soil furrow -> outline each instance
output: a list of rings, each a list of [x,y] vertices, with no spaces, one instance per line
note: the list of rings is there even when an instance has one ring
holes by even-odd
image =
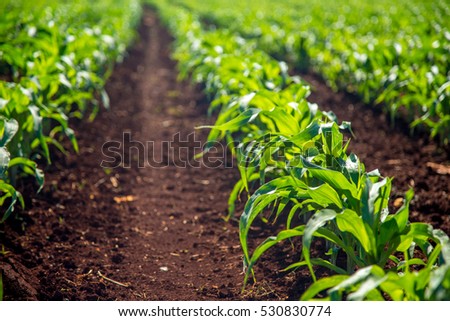
[[[273,248],[256,268],[258,282],[242,293],[242,253],[239,245],[237,220],[225,221],[228,195],[238,178],[237,170],[231,168],[232,160],[219,145],[213,157],[193,161],[194,154],[199,152],[208,132],[193,130],[196,126],[214,122],[206,117],[207,101],[198,89],[185,82],[178,82],[175,62],[170,59],[171,38],[153,13],[146,11],[139,32],[139,38],[122,64],[117,66],[107,86],[111,101],[111,112],[102,111],[92,124],[82,120],[73,123],[80,145],[80,154],[56,157],[46,171],[46,187],[38,196],[34,195],[31,181],[23,182],[27,189],[27,209],[17,212],[17,217],[0,227],[0,245],[5,245],[0,260],[6,300],[140,300],[297,299],[311,281],[306,269],[282,276],[279,270],[298,259],[299,247],[293,249],[289,243]],[[413,219],[425,220],[450,232],[448,215],[448,175],[437,174],[429,164],[448,164],[447,155],[425,139],[413,139],[390,128],[385,119],[346,95],[333,93],[315,78],[304,76],[316,88],[312,97],[322,108],[335,110],[341,120],[351,120],[356,136],[350,147],[365,163],[368,169],[380,168],[385,175],[395,176],[393,207],[408,185],[414,185],[416,193]],[[262,225],[252,230],[254,244],[267,237],[267,229],[275,233],[276,227]]]

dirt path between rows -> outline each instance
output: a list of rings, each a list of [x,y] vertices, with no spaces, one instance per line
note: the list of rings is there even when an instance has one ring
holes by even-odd
[[[221,157],[220,149],[209,158],[194,163],[191,158],[205,141],[207,131],[197,131],[194,138],[193,133],[196,126],[213,122],[206,117],[207,102],[200,90],[184,82],[177,82],[176,63],[169,58],[172,39],[153,13],[146,11],[140,31],[139,41],[134,45],[125,61],[117,67],[107,86],[111,101],[111,111],[100,113],[93,123],[79,122],[75,127],[80,147],[79,155],[58,158],[46,171],[47,187],[38,195],[29,195],[29,207],[3,227],[0,242],[8,252],[1,257],[0,268],[4,274],[5,300],[186,300],[241,299],[282,299],[288,297],[285,280],[276,281],[271,285],[270,275],[276,278],[278,268],[266,267],[269,279],[241,294],[242,282],[242,259],[236,218],[225,223],[229,193],[238,178],[238,171],[231,166],[231,156]],[[121,159],[117,158],[121,148],[121,143],[125,152]],[[108,167],[120,166],[104,169],[100,165],[103,160]],[[276,286],[283,287],[277,295]]]
[[[169,58],[171,38],[153,13],[146,11],[139,31],[140,37],[123,63],[117,67],[107,85],[111,100],[111,112],[101,112],[93,123],[81,121],[74,124],[80,147],[79,155],[55,157],[53,164],[46,171],[46,188],[38,195],[26,194],[28,208],[0,228],[0,245],[4,246],[0,255],[0,268],[5,286],[5,300],[188,300],[297,299],[311,281],[306,270],[286,275],[278,271],[298,258],[299,248],[285,244],[271,250],[257,267],[258,282],[242,293],[242,253],[239,245],[237,220],[225,221],[228,195],[238,178],[238,172],[230,166],[231,158],[213,158],[185,166],[205,140],[207,132],[197,130],[195,140],[191,134],[198,125],[212,122],[206,115],[207,101],[198,89],[185,82],[177,82],[176,64]],[[364,161],[369,169],[380,167],[385,174],[397,176],[395,196],[400,196],[411,177],[416,177],[415,168],[426,172],[415,182],[418,192],[415,219],[425,216],[426,220],[449,231],[448,217],[442,215],[448,204],[442,191],[448,182],[448,176],[439,176],[419,162],[425,161],[444,163],[446,158],[424,142],[421,154],[413,157],[415,150],[411,139],[401,133],[393,135],[399,140],[387,139],[390,129],[383,121],[373,147],[369,127],[363,125],[381,117],[366,115],[359,122],[360,114],[353,110],[360,107],[346,96],[333,94],[327,88],[311,79],[318,92],[311,97],[326,109],[337,105],[348,106],[349,110],[336,111],[341,119],[352,120],[358,138],[351,147]],[[103,159],[112,168],[117,144],[125,141],[122,161],[126,165],[106,170],[100,166]],[[255,227],[252,231],[256,242],[267,236],[267,227]],[[142,157],[148,154],[153,162],[149,166]],[[386,153],[386,141],[393,155]],[[164,142],[172,143],[172,150]],[[435,178],[427,181],[427,175]]]

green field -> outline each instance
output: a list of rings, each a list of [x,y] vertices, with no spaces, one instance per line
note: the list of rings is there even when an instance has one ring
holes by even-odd
[[[391,115],[393,121],[398,117],[404,117],[411,124],[411,128],[421,127],[429,131],[433,137],[438,136],[443,144],[448,144],[450,135],[450,88],[449,77],[450,63],[449,59],[450,43],[450,11],[448,1],[379,1],[375,3],[364,1],[284,1],[280,2],[266,1],[235,1],[232,6],[222,1],[210,1],[182,0],[176,2],[199,16],[200,20],[219,26],[256,44],[258,48],[280,60],[285,60],[299,70],[312,69],[323,77],[332,88],[345,90],[358,95],[366,102],[378,105]]]
[[[356,1],[247,1],[152,0],[48,1],[1,1],[0,37],[0,224],[10,218],[15,208],[24,208],[23,183],[32,181],[38,193],[44,186],[44,168],[51,164],[54,154],[78,153],[79,146],[70,122],[76,119],[88,122],[94,119],[101,107],[109,108],[110,100],[105,85],[115,66],[126,57],[128,46],[135,40],[144,3],[152,7],[174,38],[172,57],[177,61],[180,78],[189,79],[200,86],[208,99],[208,114],[217,116],[212,124],[197,127],[209,131],[204,155],[219,141],[225,141],[236,161],[240,177],[229,194],[227,220],[239,219],[239,237],[244,266],[244,289],[253,278],[264,256],[280,243],[301,242],[298,261],[284,268],[283,272],[308,269],[312,284],[299,299],[352,300],[450,300],[450,239],[444,232],[427,223],[410,222],[410,204],[414,197],[413,189],[408,190],[397,210],[388,207],[393,194],[393,178],[385,176],[377,170],[367,171],[363,160],[351,151],[352,124],[310,101],[311,87],[300,75],[307,73],[318,75],[334,90],[353,94],[369,108],[381,108],[389,117],[394,131],[398,120],[408,123],[412,135],[425,135],[446,151],[450,137],[450,7],[448,1]],[[251,231],[256,225],[277,223],[280,229],[255,245]],[[241,198],[246,201],[242,213],[237,213],[236,205]],[[327,270],[327,276],[320,277],[318,268]],[[0,274],[0,300],[2,296],[2,274]],[[326,245],[317,249],[317,240]]]

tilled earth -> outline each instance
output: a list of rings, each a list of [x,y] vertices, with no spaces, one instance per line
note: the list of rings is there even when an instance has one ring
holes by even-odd
[[[231,300],[276,300],[297,299],[312,281],[305,270],[287,274],[279,271],[298,257],[298,248],[288,244],[271,249],[256,268],[257,283],[248,285],[242,293],[242,254],[239,244],[237,219],[226,220],[228,195],[239,176],[231,157],[218,146],[216,153],[193,162],[193,156],[205,141],[207,132],[193,130],[197,126],[213,122],[206,117],[207,102],[200,89],[178,80],[175,62],[170,59],[171,38],[153,13],[146,11],[139,31],[140,37],[123,63],[118,65],[107,86],[111,101],[111,111],[102,111],[93,122],[73,122],[81,148],[78,155],[56,157],[46,172],[46,188],[36,196],[31,181],[25,181],[27,208],[17,213],[17,217],[0,226],[0,264],[7,300]],[[335,111],[341,120],[350,120],[356,136],[350,147],[365,163],[368,170],[379,168],[386,176],[395,176],[392,210],[399,205],[403,194],[411,185],[416,192],[411,219],[429,222],[450,234],[448,154],[423,137],[410,138],[403,130],[391,128],[385,117],[348,95],[332,93],[315,75],[303,75],[315,88],[311,98],[323,108]],[[252,231],[254,242],[260,241],[276,230],[276,226],[265,227],[261,224]]]

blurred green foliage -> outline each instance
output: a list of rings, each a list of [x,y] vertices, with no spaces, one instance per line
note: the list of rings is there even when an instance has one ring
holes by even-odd
[[[393,120],[398,117],[403,117],[411,124],[411,128],[420,127],[429,131],[431,136],[439,138],[442,144],[448,145],[450,138],[450,3],[445,0],[423,1],[419,0],[381,1],[339,0],[298,1],[294,0],[272,1],[223,1],[177,0],[176,3],[200,16],[201,20],[210,28],[220,27],[244,38],[256,40],[258,47],[279,60],[285,60],[300,70],[313,69],[323,77],[331,87],[358,94],[366,103],[380,104]]]
[[[69,119],[75,117],[80,118],[87,114],[95,116],[101,102],[105,107],[109,106],[108,96],[104,89],[104,85],[116,61],[120,61],[124,56],[126,47],[135,36],[135,29],[141,15],[141,5],[139,0],[111,0],[89,1],[8,0],[0,2],[0,187],[0,205],[4,210],[0,218],[1,223],[10,215],[16,202],[23,202],[22,195],[15,188],[17,178],[28,175],[35,176],[40,190],[44,182],[44,173],[36,166],[36,161],[51,163],[49,145],[53,145],[65,153],[61,140],[65,137],[71,141],[74,150],[79,151],[73,130],[69,126]]]

